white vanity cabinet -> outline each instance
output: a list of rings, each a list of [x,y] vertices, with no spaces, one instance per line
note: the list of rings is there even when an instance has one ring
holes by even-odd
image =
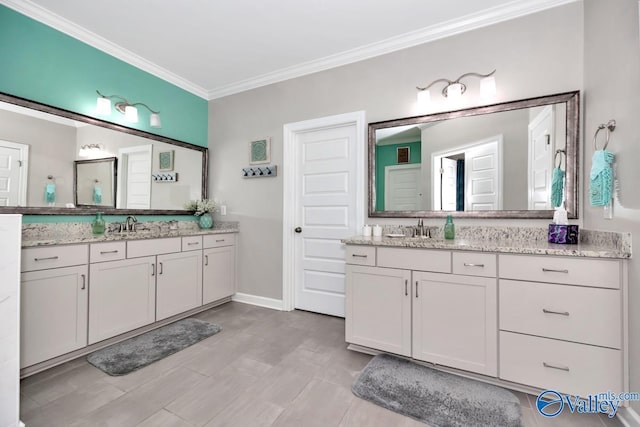
[[[216,235],[207,235],[203,236],[203,261],[202,288],[203,304],[207,304],[218,300],[232,296],[235,292],[235,234],[218,234]]]
[[[22,249],[20,329],[20,364],[21,368],[35,364],[78,349],[87,345],[87,317],[89,286],[87,266],[88,258],[87,245],[73,245]]]

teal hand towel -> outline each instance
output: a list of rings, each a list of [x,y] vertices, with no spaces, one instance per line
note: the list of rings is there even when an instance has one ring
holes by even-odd
[[[95,186],[93,192],[93,201],[95,204],[99,204],[102,203],[102,191],[101,187],[99,187]]]
[[[56,196],[55,191],[55,184],[51,183],[49,183],[45,185],[45,202],[48,203],[55,203]]]
[[[590,181],[589,190],[590,202],[592,206],[605,206],[610,204],[612,198],[613,180],[613,172],[612,165],[614,158],[614,154],[605,150],[598,150],[594,152],[592,159],[592,165],[590,173]]]
[[[563,184],[565,173],[563,170],[557,167],[553,171],[552,178],[551,197],[551,201],[553,208],[561,206],[563,199]]]

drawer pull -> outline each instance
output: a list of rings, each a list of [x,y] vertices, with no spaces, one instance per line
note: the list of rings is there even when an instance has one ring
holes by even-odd
[[[152,270],[151,276],[155,276],[155,264],[151,264]]]
[[[405,279],[405,296],[408,296],[408,279]]]
[[[59,256],[53,256],[51,257],[39,258],[35,258],[33,259],[37,262],[38,261],[52,260],[56,260],[59,259]]]
[[[546,368],[548,368],[560,370],[568,372],[570,371],[570,368],[567,366],[557,366],[549,364],[545,362],[543,362],[543,366]]]
[[[543,308],[542,311],[543,313],[548,314],[553,314],[565,316],[569,316],[571,314],[568,312],[562,312],[554,311],[546,309]]]
[[[352,253],[352,257],[363,258],[367,258],[367,255],[353,254]]]
[[[418,286],[419,282],[417,280],[415,283],[415,296],[417,299],[419,295],[418,294]]]
[[[208,255],[205,255],[205,266],[208,266]]]
[[[466,263],[462,264],[466,267],[477,267],[484,268],[485,266],[486,265],[482,264]]]
[[[87,289],[86,288],[86,278],[85,274],[83,274],[81,275],[82,279],[82,283],[81,290]]]
[[[158,274],[161,275],[163,274],[163,264],[161,261],[159,264],[159,270]]]
[[[101,255],[108,254],[118,253],[120,251],[116,250],[111,250],[113,251],[101,251],[100,253]]]
[[[189,246],[196,245],[197,245],[200,243],[198,242],[191,242],[186,244]]]
[[[226,240],[224,239],[220,239],[215,241],[217,242],[215,243],[223,242]]]
[[[542,268],[543,273],[544,272],[549,272],[564,273],[568,273],[570,272],[566,269],[561,269],[563,270],[557,269],[552,269]]]

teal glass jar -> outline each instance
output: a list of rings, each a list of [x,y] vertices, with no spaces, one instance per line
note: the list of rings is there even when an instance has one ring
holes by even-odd
[[[92,222],[92,233],[96,235],[99,235],[104,234],[105,230],[105,221],[102,217],[103,212],[98,212],[96,213],[96,217]]]
[[[213,224],[213,219],[210,213],[203,213],[199,218],[199,224],[200,228],[204,229],[208,229],[212,228]]]
[[[451,215],[448,215],[446,221],[444,228],[444,235],[445,239],[454,239],[455,237],[455,227]]]

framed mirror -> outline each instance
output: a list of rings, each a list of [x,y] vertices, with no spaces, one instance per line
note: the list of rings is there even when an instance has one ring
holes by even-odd
[[[103,207],[116,208],[116,191],[117,157],[110,157],[110,158],[87,160],[78,160],[74,162],[74,184],[75,206],[82,207]]]
[[[92,214],[99,211],[109,214],[125,214],[148,215],[167,214],[178,215],[191,214],[183,208],[186,201],[207,198],[208,152],[207,148],[92,118],[24,99],[0,93],[0,160],[4,174],[0,188],[0,213],[73,215]],[[109,171],[111,177],[92,178],[96,167]],[[91,184],[90,179],[99,179],[98,186]]]
[[[369,217],[443,217],[450,215],[457,217],[517,218],[553,218],[554,206],[564,202],[569,218],[578,218],[579,126],[579,91],[570,92],[467,109],[373,123],[368,126]]]

